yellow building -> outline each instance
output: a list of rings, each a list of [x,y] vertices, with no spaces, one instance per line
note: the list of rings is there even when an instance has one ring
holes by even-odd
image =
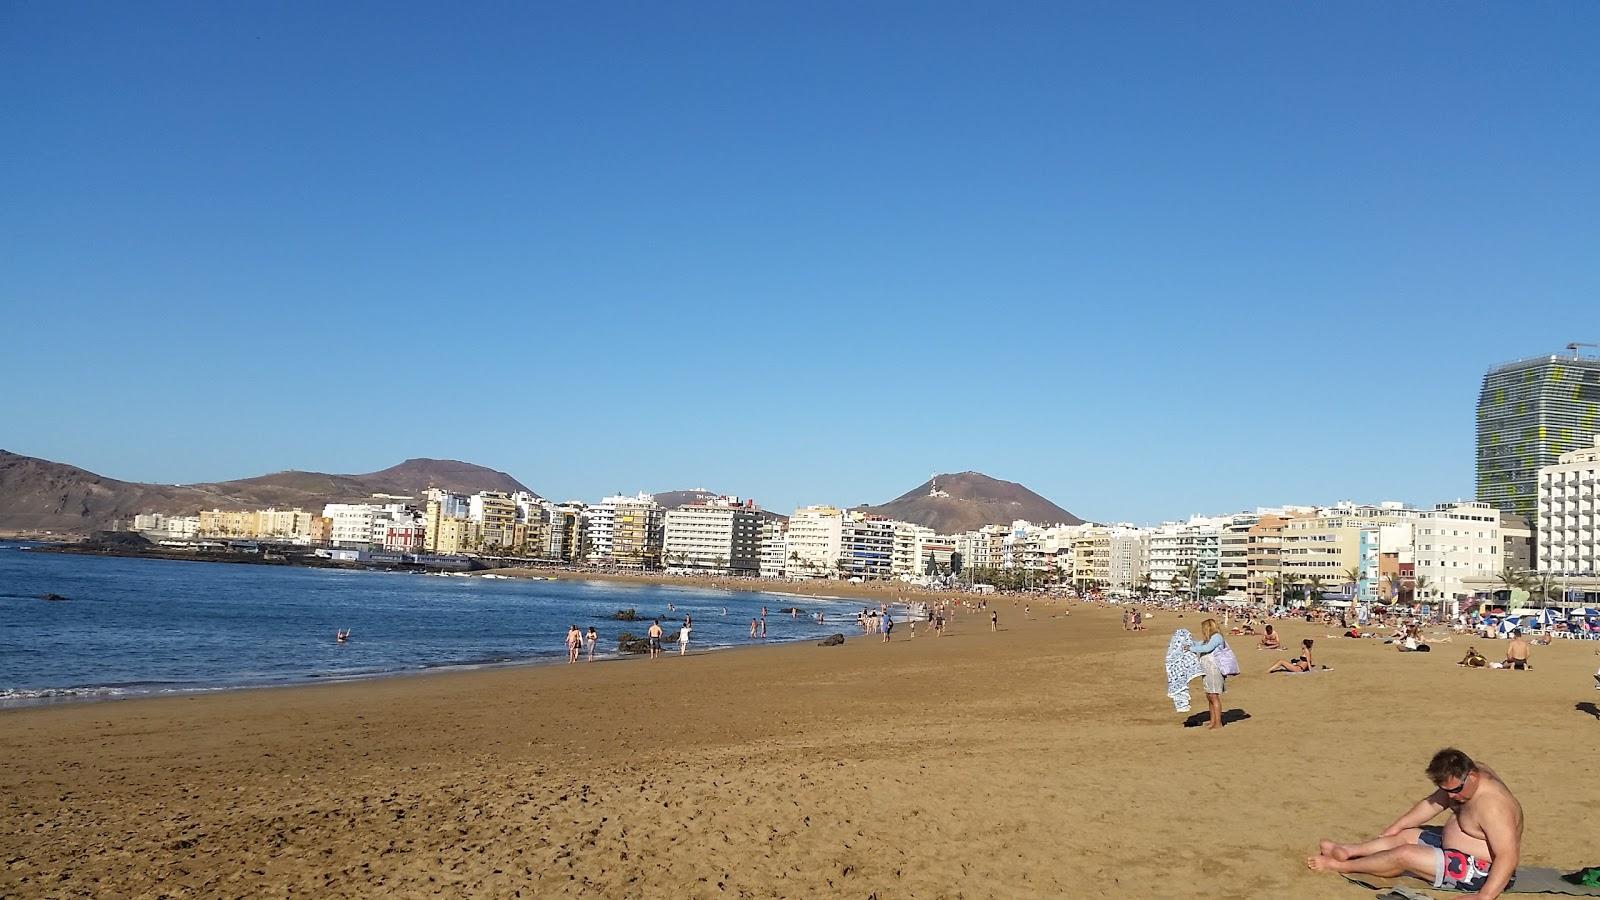
[[[478,524],[471,519],[454,517],[440,517],[436,523],[430,521],[424,544],[429,548],[429,552],[448,555],[476,552],[482,546]]]
[[[1390,505],[1379,507],[1367,506],[1337,507],[1322,511],[1319,515],[1293,519],[1286,522],[1281,533],[1280,577],[1283,588],[1320,584],[1323,591],[1334,590],[1351,579],[1346,573],[1361,568],[1361,531],[1366,528],[1410,522],[1418,515],[1415,510]]]
[[[282,510],[268,508],[257,512],[257,533],[260,537],[311,539],[313,514],[300,509]]]
[[[497,491],[482,491],[470,498],[472,518],[479,524],[479,544],[485,551],[506,553],[516,551],[520,545],[517,539],[517,520],[518,508],[509,493]]]
[[[215,509],[199,512],[199,535],[215,537],[256,537],[259,533],[259,516],[257,511],[228,511]]]

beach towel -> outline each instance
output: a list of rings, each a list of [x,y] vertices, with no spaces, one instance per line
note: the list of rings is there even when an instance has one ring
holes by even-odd
[[[1189,683],[1202,675],[1198,658],[1189,648],[1192,642],[1191,632],[1181,628],[1173,634],[1165,655],[1165,669],[1167,677],[1167,694],[1173,703],[1175,711],[1186,714],[1190,709]]]
[[[1600,897],[1600,887],[1572,883],[1565,878],[1562,869],[1524,866],[1518,868],[1513,882],[1505,893],[1534,894],[1552,894]],[[1345,879],[1354,884],[1377,891],[1379,897],[1429,896],[1428,891],[1444,894],[1466,892],[1444,888],[1433,888],[1429,883],[1415,879],[1399,879],[1360,874],[1344,874]],[[1421,885],[1417,889],[1405,885]]]

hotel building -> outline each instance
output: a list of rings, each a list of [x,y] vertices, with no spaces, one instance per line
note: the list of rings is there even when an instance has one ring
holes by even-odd
[[[1538,527],[1539,471],[1546,466],[1557,465],[1562,453],[1586,449],[1596,433],[1600,433],[1600,358],[1552,355],[1520,360],[1493,367],[1484,377],[1477,406],[1477,499],[1518,515]]]
[[[792,577],[825,577],[837,570],[841,551],[844,514],[839,508],[823,505],[800,507],[790,516],[787,532],[788,559],[786,565],[786,573]]]
[[[1537,569],[1550,574],[1591,576],[1600,575],[1600,471],[1600,436],[1594,436],[1592,447],[1563,453],[1555,464],[1540,468],[1538,480],[1538,510]]]
[[[754,576],[759,574],[761,566],[760,515],[753,503],[741,503],[737,497],[724,497],[684,505],[664,513],[663,562],[669,571]]]

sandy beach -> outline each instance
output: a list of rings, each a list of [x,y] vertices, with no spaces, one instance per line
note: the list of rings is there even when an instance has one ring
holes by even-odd
[[[1314,637],[1328,671],[1298,676],[1260,675],[1277,656],[1235,638],[1247,674],[1232,681],[1224,705],[1250,716],[1215,733],[1184,726],[1165,696],[1160,660],[1171,629],[1200,619],[1157,612],[1147,633],[1123,632],[1116,609],[1034,605],[1032,620],[1003,598],[998,634],[979,616],[963,616],[943,640],[897,628],[892,644],[856,638],[843,647],[775,646],[648,660],[481,670],[343,684],[16,710],[0,713],[0,895],[27,897],[393,896],[798,897],[1365,897],[1371,894],[1301,865],[1319,837],[1373,834],[1428,789],[1421,770],[1435,749],[1453,743],[1496,768],[1524,802],[1526,863],[1563,866],[1598,863],[1594,748],[1600,721],[1576,706],[1593,701],[1594,643],[1535,648],[1534,672],[1464,670],[1453,665],[1468,643],[1459,637],[1430,654],[1399,654],[1377,642],[1325,638],[1326,628],[1286,623],[1286,638]]]

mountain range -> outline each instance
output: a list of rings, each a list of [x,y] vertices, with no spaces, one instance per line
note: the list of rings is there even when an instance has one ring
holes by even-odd
[[[69,465],[0,450],[0,532],[88,533],[141,513],[194,514],[203,509],[299,508],[318,511],[326,503],[366,501],[376,493],[419,498],[430,485],[466,494],[484,490],[533,492],[509,474],[462,461],[417,458],[380,471],[355,475],[292,471],[221,482],[173,485],[118,481]],[[988,524],[1008,524],[1020,518],[1039,523],[1079,524],[1083,520],[1021,485],[973,472],[939,475],[886,504],[857,507],[862,511],[923,525],[943,534],[967,531]],[[656,493],[657,502],[668,509],[718,496],[704,488]],[[764,517],[785,518],[779,513],[763,511]]]
[[[1082,524],[1082,519],[1020,484],[993,478],[984,474],[970,471],[960,473],[939,475],[884,505],[857,507],[864,511],[929,527],[942,535],[968,531],[990,524],[1009,524],[1019,519],[1042,524]]]
[[[202,509],[299,508],[318,511],[326,503],[367,501],[374,493],[419,497],[430,485],[468,494],[482,490],[524,491],[529,489],[506,473],[455,460],[411,459],[381,471],[357,475],[288,471],[231,481],[178,485],[153,484],[119,481],[69,465],[0,450],[0,531],[85,533],[106,528],[114,521],[149,512],[192,515]]]

